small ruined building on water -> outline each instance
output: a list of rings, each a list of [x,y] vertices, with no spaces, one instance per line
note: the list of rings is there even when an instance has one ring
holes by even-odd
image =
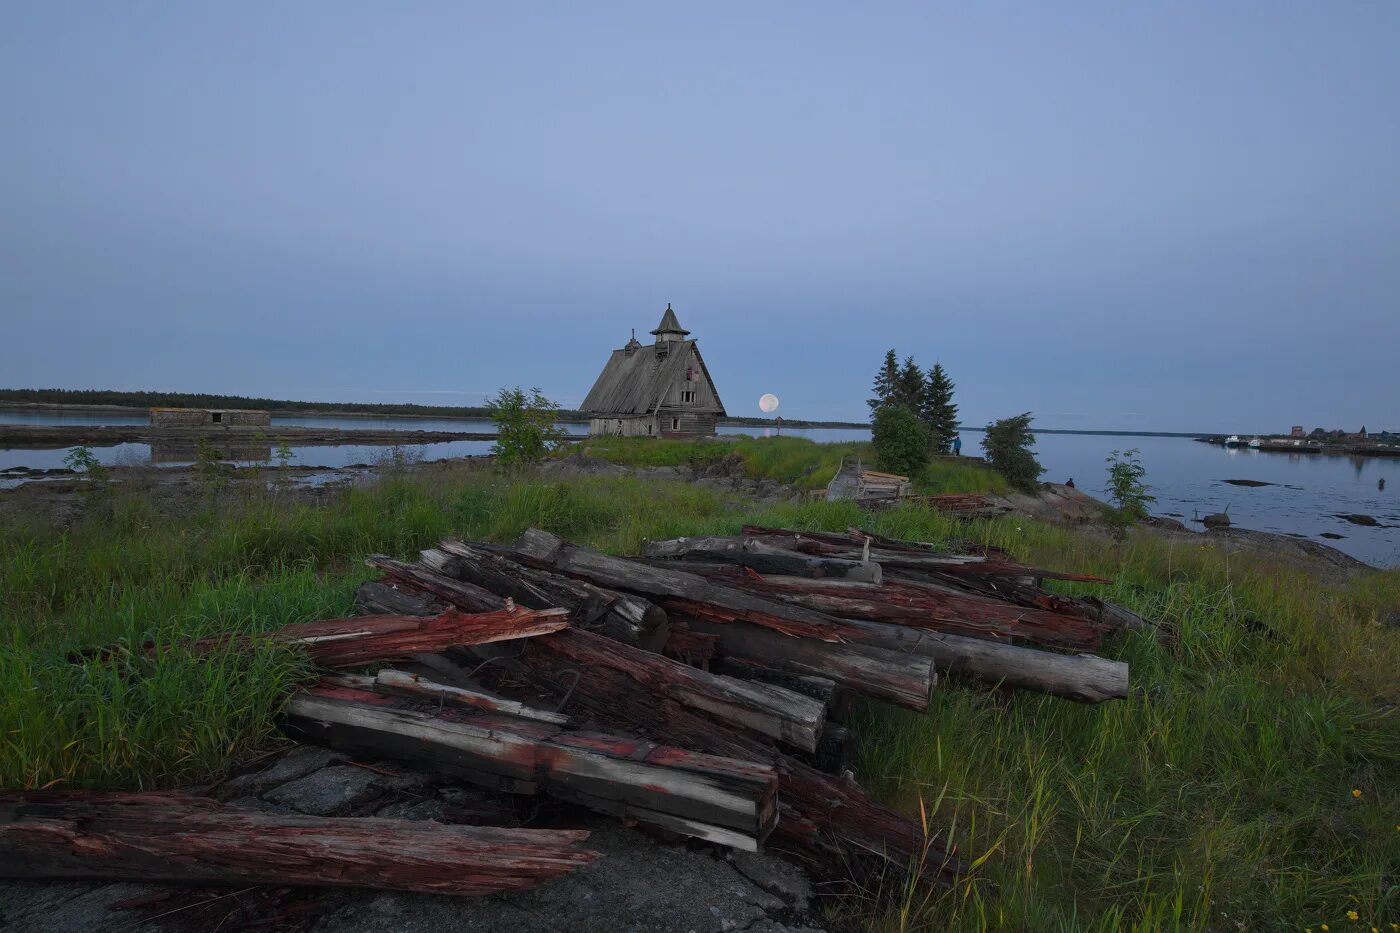
[[[151,408],[150,413],[150,426],[155,427],[188,428],[225,425],[245,427],[267,427],[271,425],[271,415],[269,411],[255,410],[176,408]]]
[[[717,419],[727,414],[694,339],[687,339],[690,332],[681,327],[669,303],[657,328],[651,332],[656,343],[645,346],[633,335],[624,347],[613,351],[606,365],[581,406],[590,415],[590,433],[596,435],[680,437],[715,434]]]

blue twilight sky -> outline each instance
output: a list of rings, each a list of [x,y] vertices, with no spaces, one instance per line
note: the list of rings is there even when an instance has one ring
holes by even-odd
[[[536,384],[566,404],[578,404],[612,348],[655,326],[667,301],[696,335],[730,414],[756,414],[759,394],[776,392],[788,417],[863,418],[870,380],[887,346],[950,369],[967,422],[1033,410],[1041,427],[1264,430],[1316,424],[1400,428],[1400,3],[1360,2],[488,4],[454,3],[72,3],[32,0],[0,6],[0,386],[197,390],[311,399],[475,404],[502,384]]]

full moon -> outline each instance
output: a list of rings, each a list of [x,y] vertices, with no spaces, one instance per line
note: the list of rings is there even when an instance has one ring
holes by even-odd
[[[758,404],[760,409],[765,413],[771,413],[778,409],[779,404],[779,400],[775,394],[767,393],[760,397]]]

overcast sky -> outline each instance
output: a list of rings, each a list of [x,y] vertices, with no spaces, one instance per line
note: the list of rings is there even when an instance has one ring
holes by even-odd
[[[773,4],[84,3],[33,0],[0,9],[0,386],[194,390],[308,399],[474,404],[502,384],[537,385],[566,405],[580,402],[612,348],[655,327],[668,300],[698,340],[730,414],[756,414],[760,394],[777,393],[785,416],[863,419],[870,381],[887,347],[950,370],[966,422],[1033,410],[1041,427],[1185,430],[1286,430],[1290,424],[1400,427],[1400,2]]]

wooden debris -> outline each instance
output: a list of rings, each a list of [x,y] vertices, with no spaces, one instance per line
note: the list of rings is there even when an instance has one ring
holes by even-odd
[[[667,616],[661,608],[646,599],[522,565],[500,554],[495,554],[459,541],[447,540],[437,549],[424,550],[423,562],[436,570],[532,608],[564,607],[570,610],[570,620],[576,626],[595,630],[610,638],[653,651],[660,650],[668,636]]]
[[[576,847],[589,833],[575,830],[504,829],[373,818],[325,818],[233,809],[209,799],[172,794],[138,793],[36,792],[0,795],[0,877],[31,879],[83,879],[228,885],[362,887],[456,895],[475,895],[524,889],[588,864],[596,854]]]
[[[777,823],[776,773],[768,766],[614,736],[565,731],[539,722],[478,713],[468,714],[446,709],[430,712],[405,707],[400,701],[374,693],[327,684],[296,695],[286,709],[286,729],[296,736],[339,749],[417,762],[486,787],[521,794],[547,793],[626,819],[633,819],[738,848],[754,851]]]

